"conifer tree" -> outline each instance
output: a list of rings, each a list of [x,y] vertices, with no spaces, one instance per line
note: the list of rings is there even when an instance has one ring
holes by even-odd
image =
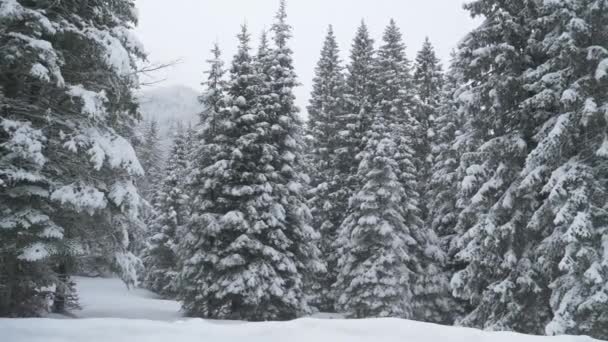
[[[212,50],[213,58],[207,61],[209,65],[208,76],[205,84],[205,93],[199,98],[205,109],[200,116],[200,121],[192,140],[189,155],[191,160],[185,172],[185,185],[190,201],[188,218],[184,224],[182,237],[179,241],[177,258],[179,272],[175,281],[177,294],[177,298],[181,300],[184,310],[193,315],[210,316],[209,302],[200,296],[203,291],[205,274],[199,271],[203,256],[207,253],[203,249],[204,242],[201,238],[205,233],[204,229],[218,227],[210,225],[218,220],[219,214],[212,211],[212,206],[219,199],[220,185],[213,178],[222,173],[227,163],[227,154],[226,149],[223,145],[227,140],[223,132],[227,125],[225,105],[227,100],[226,93],[226,85],[220,47],[216,44]]]
[[[398,178],[405,193],[401,198],[402,202],[404,225],[408,228],[410,241],[416,241],[410,248],[410,268],[412,275],[410,282],[414,298],[411,304],[412,311],[407,313],[412,318],[442,322],[449,321],[447,303],[443,300],[448,289],[447,275],[441,271],[441,265],[446,258],[440,247],[436,233],[424,226],[421,198],[421,189],[418,171],[422,169],[423,161],[416,152],[417,133],[422,129],[415,115],[418,106],[409,61],[405,55],[405,47],[402,41],[402,34],[392,19],[383,36],[384,43],[379,49],[376,64],[376,78],[377,84],[376,109],[388,122],[389,128],[394,136],[397,151],[395,157],[399,167]]]
[[[483,0],[466,5],[472,14],[486,16],[485,23],[466,37],[460,47],[456,64],[463,72],[463,85],[458,100],[464,119],[463,131],[455,140],[462,149],[461,164],[457,172],[461,174],[458,202],[461,211],[456,227],[459,237],[453,242],[456,261],[467,265],[451,279],[455,295],[468,301],[474,309],[460,322],[465,325],[489,329],[511,330],[542,335],[546,323],[551,317],[548,282],[552,267],[548,265],[543,271],[534,264],[541,255],[536,255],[540,233],[527,227],[541,196],[520,193],[521,175],[529,151],[533,149],[537,118],[523,107],[529,92],[525,84],[524,72],[533,67],[534,58],[528,46],[533,22],[538,9],[536,3],[520,1],[506,3]]]
[[[443,72],[440,62],[430,41],[427,36],[422,47],[416,57],[414,69],[413,80],[418,107],[415,110],[414,114],[419,124],[419,130],[417,130],[417,134],[415,147],[418,161],[420,159],[421,165],[418,169],[418,179],[420,183],[420,190],[421,194],[429,194],[428,187],[432,165],[432,156],[431,145],[436,133],[436,128],[434,123],[438,115],[438,109],[440,104],[442,85],[443,87]],[[423,218],[426,222],[428,212],[427,203],[431,200],[427,196],[423,196],[422,211],[423,209]]]
[[[371,126],[375,102],[376,91],[375,70],[375,57],[374,40],[371,38],[366,24],[362,21],[358,29],[351,48],[349,64],[346,71],[344,95],[345,114],[340,121],[340,126],[344,128],[340,135],[338,155],[345,165],[340,166],[345,169],[350,168],[349,174],[357,174],[358,163],[352,161],[352,157],[362,151],[365,145],[364,138]]]
[[[69,267],[80,257],[99,251],[107,263],[115,265],[120,275],[129,282],[136,281],[134,272],[137,260],[128,250],[130,229],[137,218],[139,196],[132,180],[144,173],[126,136],[138,115],[132,89],[137,86],[136,60],[144,57],[143,50],[129,31],[137,21],[132,1],[73,3],[43,3],[7,0],[0,4],[0,82],[4,95],[0,125],[0,270],[0,316],[35,316],[48,309],[49,298],[54,300],[53,310],[61,312],[66,309],[66,301],[70,296]]]
[[[417,253],[416,249],[417,241],[412,238],[412,229],[406,223],[406,211],[402,205],[403,199],[406,193],[399,179],[400,167],[395,157],[398,153],[396,139],[387,121],[381,113],[375,119],[367,138],[367,144],[360,156],[359,178],[366,181],[350,201],[349,215],[340,227],[338,239],[339,252],[336,292],[340,294],[337,300],[339,309],[352,317],[360,318],[375,317],[394,317],[411,318],[414,310],[413,303],[414,296],[412,282],[418,269]]]
[[[206,61],[210,67],[206,74],[208,75],[206,81],[202,84],[205,88],[205,93],[198,99],[205,107],[200,116],[200,124],[207,124],[211,126],[211,132],[215,131],[216,129],[218,117],[223,109],[226,84],[225,77],[224,63],[221,58],[222,54],[219,44],[215,43],[211,51],[212,53],[212,58]]]
[[[608,338],[608,321],[607,308],[608,251],[606,247],[608,220],[607,204],[608,166],[608,124],[605,110],[608,106],[608,5],[605,1],[579,0],[567,2],[545,2],[538,12],[538,17],[532,24],[535,29],[529,41],[530,53],[538,64],[525,72],[526,89],[533,94],[521,104],[535,127],[530,132],[530,146],[523,169],[516,183],[517,189],[512,196],[515,203],[523,198],[535,198],[534,213],[524,221],[526,227],[540,243],[528,240],[527,245],[534,243],[535,247],[530,253],[534,269],[543,273],[543,280],[550,280],[549,284],[536,284],[547,287],[552,291],[549,302],[553,317],[544,329],[547,334],[565,334],[588,335],[601,339]]]
[[[143,140],[136,146],[136,152],[139,160],[144,170],[145,174],[138,182],[138,188],[143,197],[148,201],[152,203],[153,197],[156,193],[157,187],[161,181],[163,166],[163,152],[161,146],[161,139],[157,120],[152,119],[148,121],[144,121],[142,129]]]
[[[426,225],[437,236],[440,247],[444,255],[437,264],[444,280],[449,280],[461,266],[450,254],[453,250],[451,242],[457,238],[455,228],[460,210],[457,204],[458,182],[461,176],[459,171],[461,147],[456,139],[462,132],[462,121],[457,104],[457,100],[461,76],[459,69],[453,64],[446,75],[441,97],[436,113],[434,134],[431,143],[431,154],[432,166],[429,180],[427,201],[429,213]],[[468,309],[466,302],[455,298],[449,292],[441,292],[444,302],[435,313],[443,313],[440,317],[431,320],[450,324],[464,315]]]
[[[301,132],[290,88],[296,84],[291,61],[291,52],[286,45],[290,27],[285,23],[285,5],[283,2],[274,29],[276,48],[268,55],[273,64],[269,76],[259,77],[256,66],[250,55],[249,36],[245,27],[239,36],[239,49],[233,60],[228,87],[227,106],[217,133],[204,143],[204,149],[211,150],[209,166],[198,171],[201,187],[196,190],[192,218],[187,226],[187,234],[182,244],[184,265],[180,277],[180,294],[185,311],[191,315],[214,318],[255,320],[288,319],[296,317],[308,309],[304,292],[305,275],[311,272],[311,266],[318,266],[318,251],[313,243],[317,235],[307,223],[309,214],[302,197],[304,189],[303,178],[297,171],[302,158],[297,144]],[[268,106],[261,106],[256,103],[259,95],[268,101]],[[259,94],[260,89],[269,90],[269,94]]]
[[[444,84],[441,91],[441,97],[437,111],[437,116],[435,120],[435,130],[431,144],[432,166],[429,187],[428,205],[429,209],[428,223],[433,231],[442,239],[442,245],[445,252],[449,251],[451,239],[455,237],[456,232],[454,231],[459,212],[456,204],[459,176],[457,172],[460,164],[460,151],[456,142],[456,137],[462,135],[462,119],[460,115],[457,100],[460,83],[462,76],[455,64],[456,53],[452,52],[452,64],[446,75]]]
[[[398,141],[397,146],[397,161],[400,165],[399,180],[402,184],[406,192],[406,196],[402,197],[404,207],[407,211],[406,219],[411,227],[422,227],[420,197],[416,174],[416,167],[420,165],[414,149],[416,130],[420,128],[414,115],[415,105],[414,95],[415,96],[410,67],[410,61],[406,58],[402,35],[394,20],[392,19],[383,36],[383,43],[378,52],[375,74],[378,94],[375,98],[376,102],[375,110],[383,116]]]
[[[168,156],[163,179],[154,197],[153,214],[149,221],[147,245],[142,254],[145,269],[144,285],[152,291],[166,298],[173,298],[176,294],[177,256],[178,235],[186,219],[187,211],[187,198],[184,187],[184,178],[188,163],[188,144],[187,133],[183,128],[178,127]]]
[[[311,168],[314,172],[311,194],[312,211],[314,219],[313,226],[318,229],[321,235],[321,251],[328,266],[328,271],[320,281],[320,288],[316,291],[319,297],[317,305],[320,310],[330,312],[334,311],[333,302],[333,297],[329,292],[330,287],[335,281],[334,271],[337,257],[333,247],[337,232],[337,228],[344,219],[347,208],[344,204],[348,203],[349,192],[345,190],[349,176],[348,169],[340,168],[338,140],[340,136],[340,117],[343,113],[344,107],[343,102],[344,80],[337,42],[332,29],[330,25],[316,70],[316,75],[313,81],[313,89],[308,110],[309,116],[308,129],[312,144],[310,152]],[[348,163],[353,163],[351,158]]]
[[[457,226],[464,233],[458,247],[463,248],[457,256],[469,263],[452,281],[457,293],[468,299],[476,308],[463,320],[464,324],[542,334],[587,334],[600,338],[607,337],[606,322],[606,253],[602,245],[606,235],[606,120],[600,108],[606,107],[607,13],[604,1],[581,1],[502,4],[498,12],[493,1],[478,1],[470,5],[472,12],[487,16],[486,24],[469,35],[459,59],[471,88],[464,104],[468,127],[472,128],[468,142],[477,139],[477,148],[464,156],[461,168],[467,171],[461,187],[467,195],[461,200],[465,207]]]

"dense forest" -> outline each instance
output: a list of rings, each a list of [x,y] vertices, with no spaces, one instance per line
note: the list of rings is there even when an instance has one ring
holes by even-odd
[[[164,297],[179,300],[187,317],[256,321],[289,320],[315,312],[341,312],[351,318],[394,317],[435,323],[544,335],[573,334],[608,339],[608,0],[473,0],[464,7],[483,22],[461,40],[448,65],[442,65],[429,38],[413,58],[407,57],[404,34],[389,17],[381,41],[374,42],[364,21],[355,33],[348,60],[343,61],[334,31],[329,26],[315,71],[307,117],[295,104],[294,88],[299,85],[291,49],[292,31],[283,0],[270,29],[254,39],[245,24],[238,35],[238,49],[228,64],[218,44],[211,47],[200,100],[204,108],[196,125],[175,125],[169,148],[162,143],[157,121],[142,121],[136,97],[145,52],[131,31],[137,22],[133,0],[49,1],[0,0],[0,317],[37,317],[49,312],[64,313],[79,306],[72,275],[118,275],[130,286],[143,286]]]

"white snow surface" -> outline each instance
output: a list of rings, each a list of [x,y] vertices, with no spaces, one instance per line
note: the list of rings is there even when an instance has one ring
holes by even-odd
[[[143,289],[129,289],[120,279],[91,278],[78,277],[76,279],[78,293],[82,310],[73,313],[80,318],[107,318],[130,319],[138,319],[170,322],[182,319],[179,302],[159,299],[155,294]]]
[[[0,319],[1,340],[13,342],[162,342],[172,341],[187,342],[235,342],[239,341],[258,342],[401,342],[472,342],[593,342],[592,338],[568,336],[548,337],[531,336],[505,332],[485,332],[473,329],[448,327],[399,319],[381,319],[345,320],[336,315],[324,314],[288,322],[268,322],[256,323],[215,321],[182,318],[179,312],[179,303],[172,301],[160,300],[152,293],[139,289],[128,290],[123,283],[116,279],[88,278],[76,278],[81,304],[83,310],[75,313],[78,319],[65,319],[61,317],[37,319]]]

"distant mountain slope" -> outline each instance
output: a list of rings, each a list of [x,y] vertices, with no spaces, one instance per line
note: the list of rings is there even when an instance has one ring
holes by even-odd
[[[203,106],[199,103],[198,99],[199,93],[195,90],[186,86],[172,86],[163,88],[145,89],[139,95],[140,110],[145,120],[158,120],[163,135],[169,132],[171,127],[174,127],[176,123],[180,122],[186,126],[190,123],[194,124],[198,122],[198,115],[203,110]]]

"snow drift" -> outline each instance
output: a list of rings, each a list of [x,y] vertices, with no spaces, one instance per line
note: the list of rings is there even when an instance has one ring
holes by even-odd
[[[153,294],[142,289],[129,290],[118,279],[76,278],[82,310],[74,314],[82,319],[0,319],[0,341],[5,342],[164,342],[172,341],[179,342],[285,342],[451,342],[593,342],[592,338],[568,336],[549,337],[531,336],[505,332],[485,332],[473,329],[449,327],[398,319],[377,319],[355,320],[309,318],[286,322],[273,322],[253,323],[183,319],[179,313],[179,304],[173,301],[160,300]]]

